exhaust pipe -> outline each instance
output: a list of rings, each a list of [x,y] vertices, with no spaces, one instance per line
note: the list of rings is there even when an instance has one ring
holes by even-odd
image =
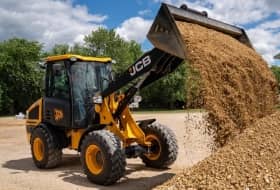
[[[185,49],[185,45],[176,24],[176,21],[180,21],[197,24],[226,34],[231,36],[238,40],[242,43],[246,45],[251,48],[253,47],[244,29],[213,19],[209,18],[207,12],[203,11],[201,12],[193,9],[189,9],[187,5],[183,5],[179,8],[168,4],[162,3],[161,7],[147,35],[147,37],[152,44],[157,48],[170,54],[181,58],[186,59],[187,57]]]

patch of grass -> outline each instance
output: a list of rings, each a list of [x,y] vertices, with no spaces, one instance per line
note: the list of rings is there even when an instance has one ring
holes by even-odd
[[[0,115],[0,118],[10,118],[15,117],[15,115]]]
[[[278,105],[275,105],[275,108],[274,106],[275,110],[280,110],[280,104],[276,104]]]

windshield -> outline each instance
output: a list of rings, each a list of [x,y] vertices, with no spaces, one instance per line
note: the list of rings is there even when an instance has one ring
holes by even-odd
[[[71,69],[72,84],[74,89],[77,88],[81,89],[86,90],[92,94],[103,90],[108,86],[108,81],[109,83],[108,77],[110,72],[109,69],[109,65],[107,64],[95,62],[75,62],[71,67],[70,71]]]
[[[91,107],[93,103],[92,98],[95,94],[102,91],[108,87],[109,81],[110,69],[110,65],[102,63],[94,62],[76,62],[71,65],[70,73],[71,72],[72,89],[73,97],[73,104],[75,112],[74,113],[74,121],[76,126],[85,126],[86,114]]]

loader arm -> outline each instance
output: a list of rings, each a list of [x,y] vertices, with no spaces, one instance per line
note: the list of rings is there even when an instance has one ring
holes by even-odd
[[[145,86],[149,84],[167,74],[173,71],[183,60],[183,59],[177,57],[167,53],[159,49],[155,48],[145,53],[133,64],[125,71],[120,75],[116,77],[116,79],[109,84],[108,88],[107,88],[102,92],[102,96],[105,97],[118,90],[125,86],[134,80],[140,77],[144,77],[142,76],[146,73],[152,72],[146,77],[150,79],[146,80],[145,81]]]
[[[102,94],[103,97],[106,97],[120,89],[139,77],[140,79],[138,82],[130,87],[124,94],[124,99],[120,102],[117,110],[114,115],[114,118],[118,117],[126,107],[137,91],[155,81],[161,78],[175,70],[184,60],[175,56],[174,56],[156,48],[155,48],[147,52],[141,57],[131,66],[122,74],[109,84],[108,88],[103,91]]]

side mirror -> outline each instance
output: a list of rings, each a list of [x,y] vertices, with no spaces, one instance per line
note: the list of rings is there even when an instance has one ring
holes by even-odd
[[[132,101],[129,105],[129,108],[134,109],[135,108],[139,108],[139,102],[143,101],[142,100],[142,97],[138,95],[137,95],[133,97]]]
[[[46,69],[46,62],[42,61],[41,61],[39,62],[38,63],[39,67],[42,69]]]
[[[136,95],[133,97],[133,102],[136,103],[138,103],[142,101],[142,96]]]

